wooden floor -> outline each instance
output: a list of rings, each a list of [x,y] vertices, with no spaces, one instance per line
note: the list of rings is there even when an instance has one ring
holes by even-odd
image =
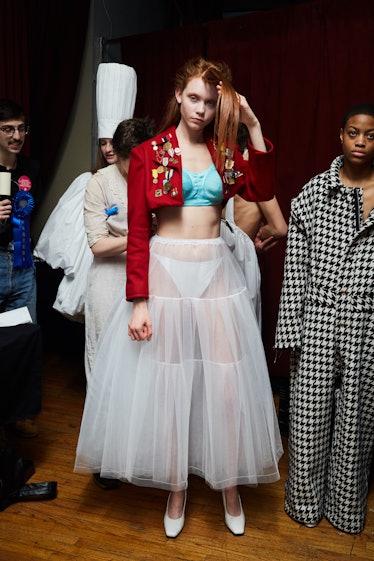
[[[346,535],[336,530],[324,519],[317,528],[311,529],[301,526],[289,519],[283,510],[284,483],[287,470],[287,454],[280,460],[281,479],[278,483],[252,488],[241,488],[241,494],[247,522],[245,536],[235,537],[225,528],[220,494],[211,490],[199,478],[191,477],[184,530],[177,539],[166,539],[163,529],[163,517],[167,495],[165,491],[147,489],[124,484],[119,490],[105,491],[96,487],[90,476],[73,473],[74,457],[85,393],[85,381],[81,357],[46,355],[44,370],[44,393],[43,410],[39,418],[40,434],[36,439],[26,440],[9,435],[9,440],[19,447],[24,457],[35,460],[36,472],[29,482],[58,480],[58,496],[54,501],[13,504],[0,514],[0,561],[124,561],[245,561],[305,561],[309,560],[330,561],[374,560],[374,484],[371,484],[366,529],[359,535]],[[285,450],[288,442],[284,439]]]

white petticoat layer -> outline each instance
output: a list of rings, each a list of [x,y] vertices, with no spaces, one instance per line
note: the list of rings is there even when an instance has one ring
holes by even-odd
[[[240,267],[222,238],[203,240],[172,240],[153,236],[151,243],[149,308],[153,326],[153,335],[150,342],[132,342],[128,336],[128,322],[133,305],[125,301],[124,296],[117,302],[100,338],[84,410],[77,449],[75,472],[99,472],[102,476],[116,478],[139,485],[175,490],[187,488],[189,473],[201,476],[214,490],[236,485],[268,483],[279,480],[278,461],[283,451],[261,337],[252,301],[248,294]]]

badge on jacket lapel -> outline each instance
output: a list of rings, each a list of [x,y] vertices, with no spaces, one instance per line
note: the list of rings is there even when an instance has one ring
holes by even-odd
[[[173,187],[171,180],[174,174],[174,170],[170,168],[170,165],[178,165],[179,163],[180,149],[178,146],[174,148],[171,141],[172,136],[169,132],[169,138],[165,137],[162,138],[160,143],[157,143],[154,139],[152,142],[152,148],[155,153],[155,160],[159,165],[155,168],[152,169],[152,177],[153,183],[158,185],[157,189],[155,189],[155,197],[158,197],[170,194],[173,198],[178,193],[177,189]],[[162,183],[162,189],[160,186],[160,180]]]

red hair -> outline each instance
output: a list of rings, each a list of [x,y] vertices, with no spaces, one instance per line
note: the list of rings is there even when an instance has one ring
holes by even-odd
[[[185,63],[183,67],[177,72],[174,83],[174,87],[182,92],[185,88],[190,80],[194,78],[202,78],[206,83],[216,86],[221,83],[221,91],[218,98],[213,131],[216,148],[216,168],[222,173],[226,156],[232,157],[236,141],[239,119],[239,101],[238,96],[231,82],[231,72],[226,63],[220,63],[208,61],[200,57],[191,59]],[[180,119],[180,112],[179,105],[174,95],[169,102],[166,112],[161,125],[160,132],[168,128],[173,125],[177,126]]]

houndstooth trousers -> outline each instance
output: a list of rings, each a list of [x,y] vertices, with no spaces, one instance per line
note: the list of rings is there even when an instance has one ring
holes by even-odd
[[[360,533],[364,527],[374,435],[374,321],[373,314],[374,292],[374,211],[362,222],[363,199],[361,189],[344,187],[340,182],[339,169],[343,160],[340,156],[334,160],[330,169],[312,179],[292,203],[284,276],[276,335],[275,348],[292,348],[291,362],[289,429],[289,471],[286,483],[285,510],[292,519],[307,525],[316,525],[324,515],[338,530],[348,533]]]

